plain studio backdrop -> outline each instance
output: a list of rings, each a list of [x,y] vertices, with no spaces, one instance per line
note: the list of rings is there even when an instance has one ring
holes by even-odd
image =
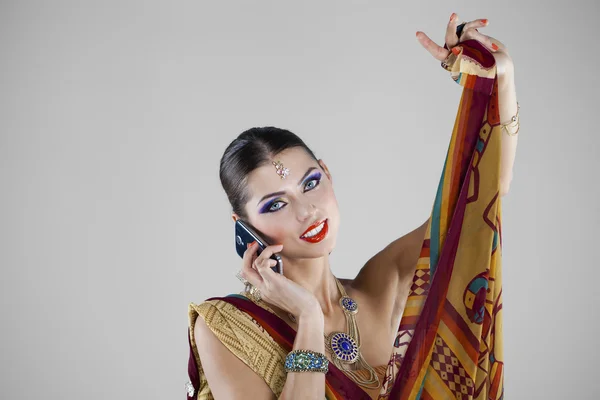
[[[598,2],[534,2],[517,1],[410,2],[398,1],[329,1],[63,2],[2,1],[0,8],[0,175],[1,355],[0,399],[183,399],[188,359],[187,304],[240,291],[243,285],[234,277],[242,262],[235,252],[230,206],[218,180],[219,161],[226,146],[242,131],[255,126],[277,126],[298,134],[330,166],[341,211],[341,229],[331,261],[335,275],[352,279],[367,259],[396,238],[419,226],[430,213],[462,90],[414,37],[420,29],[442,45],[447,22],[453,11],[463,20],[489,18],[489,26],[481,30],[506,44],[514,60],[517,96],[521,106],[521,130],[512,186],[503,201],[504,328],[507,399],[597,398],[600,392],[596,369],[599,306],[597,285],[598,173],[598,67],[599,7]]]

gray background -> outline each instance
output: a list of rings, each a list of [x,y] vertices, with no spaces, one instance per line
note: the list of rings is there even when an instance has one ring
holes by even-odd
[[[0,188],[1,398],[96,399],[182,399],[187,378],[187,305],[242,289],[234,275],[241,265],[234,247],[230,209],[218,179],[218,162],[227,144],[246,128],[269,125],[290,129],[303,138],[330,167],[343,218],[337,246],[331,260],[334,274],[353,278],[363,263],[389,242],[419,225],[430,211],[462,90],[414,38],[421,29],[441,44],[450,14],[456,11],[462,19],[489,18],[489,26],[482,31],[507,44],[516,66],[517,95],[521,106],[521,130],[513,184],[503,202],[506,395],[509,399],[595,398],[600,392],[596,358],[598,333],[597,253],[599,144],[597,124],[599,5],[593,2],[408,2],[400,1],[289,1],[103,2],[1,2],[0,17]]]

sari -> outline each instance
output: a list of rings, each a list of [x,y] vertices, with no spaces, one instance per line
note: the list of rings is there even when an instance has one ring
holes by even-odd
[[[503,399],[504,366],[502,341],[501,230],[500,167],[501,131],[499,116],[496,67],[492,54],[474,39],[459,44],[460,54],[451,53],[441,64],[463,89],[444,165],[412,282],[378,399]],[[193,327],[196,319],[200,314],[221,342],[264,379],[278,398],[285,383],[284,361],[287,354],[292,348],[296,332],[267,307],[257,304],[241,294],[232,294],[227,296],[210,298],[200,305],[190,304],[188,335],[190,350],[188,373],[190,378],[188,399],[212,399],[193,338]],[[329,400],[348,399],[366,400],[372,398],[331,362],[326,377],[325,398]]]

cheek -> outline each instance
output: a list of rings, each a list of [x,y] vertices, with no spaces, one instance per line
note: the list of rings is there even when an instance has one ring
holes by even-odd
[[[323,203],[328,209],[335,208],[338,206],[336,197],[332,187],[328,186],[326,191],[323,192],[323,196],[322,197]]]
[[[274,244],[278,244],[282,243],[284,238],[285,238],[287,233],[284,228],[285,224],[272,224],[274,225],[264,226],[261,228],[262,236],[268,243],[272,245]]]
[[[272,237],[271,238],[273,244],[281,244],[288,233],[283,229],[281,227],[277,227],[270,232]]]

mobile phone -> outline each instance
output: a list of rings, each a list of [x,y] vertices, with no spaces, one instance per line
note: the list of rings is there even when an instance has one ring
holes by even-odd
[[[258,256],[269,244],[255,232],[249,224],[239,219],[235,223],[235,245],[238,256],[243,257],[248,245],[254,241],[256,241],[259,247],[257,251]],[[277,265],[270,268],[275,272],[283,275],[283,262],[281,257],[278,253],[274,253],[270,258],[277,261]]]

